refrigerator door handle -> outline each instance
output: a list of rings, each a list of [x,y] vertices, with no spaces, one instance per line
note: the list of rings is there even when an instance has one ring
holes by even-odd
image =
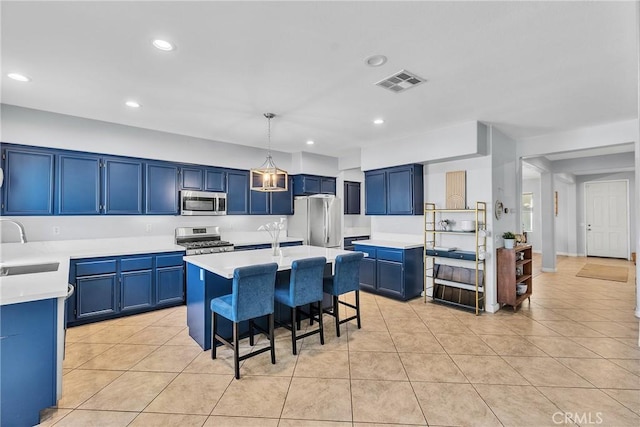
[[[325,222],[324,231],[324,241],[325,245],[329,243],[329,235],[330,237],[329,230],[330,225],[329,212],[329,206],[326,200],[323,202],[325,212],[324,213],[324,224]]]

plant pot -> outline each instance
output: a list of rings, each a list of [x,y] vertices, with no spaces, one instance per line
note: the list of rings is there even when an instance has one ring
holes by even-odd
[[[503,239],[504,241],[504,248],[507,249],[513,249],[515,244],[515,239]]]

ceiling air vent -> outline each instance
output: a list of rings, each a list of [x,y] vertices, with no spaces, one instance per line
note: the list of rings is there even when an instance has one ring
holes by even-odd
[[[376,85],[387,89],[395,93],[403,92],[422,83],[426,80],[404,69],[376,83]]]

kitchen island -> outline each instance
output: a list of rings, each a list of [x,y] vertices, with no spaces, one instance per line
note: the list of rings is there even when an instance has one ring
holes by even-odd
[[[279,254],[274,256],[272,248],[249,251],[220,253],[205,255],[185,256],[184,259],[187,264],[187,320],[190,336],[205,350],[211,349],[211,318],[210,301],[214,298],[231,293],[232,287],[233,273],[235,268],[275,262],[279,265],[276,279],[278,283],[288,282],[291,268],[293,261],[301,259],[322,256],[326,258],[328,265],[332,265],[338,255],[353,253],[338,249],[302,245],[277,249]],[[220,318],[218,333],[224,336],[231,336],[231,323],[226,319]],[[248,329],[246,325],[240,324],[240,334],[245,333]],[[278,312],[280,308],[276,303],[276,321],[278,318]]]

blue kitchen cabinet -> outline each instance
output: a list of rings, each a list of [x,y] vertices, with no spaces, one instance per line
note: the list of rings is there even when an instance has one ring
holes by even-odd
[[[185,166],[180,168],[180,189],[185,190],[193,190],[200,191],[204,190],[204,186],[205,178],[204,169],[200,167],[194,166]]]
[[[123,312],[133,310],[148,308],[153,305],[152,284],[152,279],[153,257],[147,255],[143,256],[124,257],[120,259],[120,279],[119,310]]]
[[[116,272],[107,274],[82,277],[76,278],[76,296],[77,294],[76,318],[81,319],[89,317],[99,316],[112,315],[118,312],[118,293]]]
[[[293,215],[293,196],[292,187],[293,179],[289,177],[288,187],[287,191],[268,192],[250,191],[250,214],[275,215]],[[281,181],[278,185],[282,185]]]
[[[386,182],[386,174],[384,170],[378,170],[374,171],[369,171],[365,172],[365,215],[385,215],[387,211]]]
[[[40,410],[56,405],[57,327],[57,299],[48,299],[0,306],[0,426],[31,426],[40,424]]]
[[[155,304],[158,306],[180,303],[184,302],[185,298],[184,283],[184,263],[182,259],[184,254],[183,252],[172,253],[159,255],[156,256],[155,283],[155,296],[156,294]]]
[[[103,160],[105,173],[104,192],[104,213],[116,215],[139,214],[143,214],[143,166],[142,162],[134,159],[112,158],[106,158]]]
[[[145,207],[144,211],[146,214],[167,215],[177,215],[179,212],[178,187],[178,167],[170,163],[150,162],[145,164]]]
[[[362,290],[401,300],[407,300],[419,296],[423,290],[424,278],[424,262],[422,246],[416,248],[402,249],[364,245],[360,245],[355,241],[355,251],[359,251],[369,254],[362,260],[360,270],[360,284]]]
[[[54,156],[53,151],[45,149],[34,149],[12,147],[3,149],[4,178],[2,211],[4,215],[52,215],[54,210]]]
[[[101,213],[101,160],[99,156],[91,155],[65,154],[56,155],[57,164],[56,199],[56,213],[60,215],[97,215]]]
[[[218,168],[205,168],[205,190],[215,192],[226,192],[226,181],[227,175],[224,169]]]
[[[227,214],[235,214],[244,215],[249,214],[249,172],[242,170],[227,170]]]
[[[300,196],[318,194],[336,194],[336,178],[301,174],[293,176],[293,196]]]
[[[344,181],[344,202],[343,200],[344,209],[343,210],[344,214],[357,215],[361,214],[361,186],[360,182]]]
[[[397,167],[375,170],[365,172],[365,214],[370,215],[422,215],[424,194],[423,164],[412,164]]]

